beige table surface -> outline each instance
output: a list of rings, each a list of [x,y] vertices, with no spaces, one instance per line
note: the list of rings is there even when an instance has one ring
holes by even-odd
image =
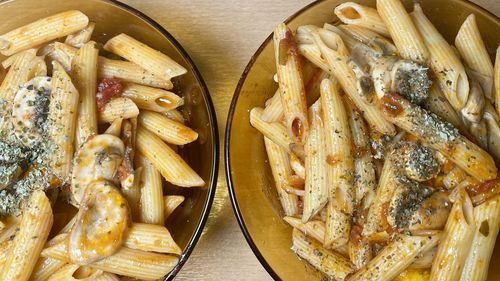
[[[208,86],[217,111],[221,144],[221,160],[217,192],[210,217],[203,234],[191,257],[178,275],[177,280],[271,280],[271,278],[255,257],[245,240],[235,219],[229,198],[223,166],[223,138],[229,105],[236,85],[243,70],[252,55],[277,24],[310,2],[310,0],[171,0],[124,0],[124,2],[143,12],[165,27],[184,47],[199,68]],[[500,0],[473,0],[496,15],[500,15]]]

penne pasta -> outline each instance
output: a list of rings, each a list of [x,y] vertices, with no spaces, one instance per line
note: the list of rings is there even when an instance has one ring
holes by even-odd
[[[335,7],[334,12],[341,21],[349,25],[360,26],[374,31],[387,37],[390,36],[389,31],[384,23],[380,17],[376,9],[358,4],[353,2],[345,2]]]
[[[129,228],[126,240],[125,241],[125,246],[132,249],[136,249],[145,251],[163,253],[168,253],[180,255],[182,251],[177,244],[176,244],[167,228],[162,225],[151,224],[141,223],[133,223],[131,227]]]
[[[301,68],[301,62],[293,34],[284,23],[277,25],[274,31],[274,44],[276,64],[281,100],[284,111],[284,123],[292,142],[299,144],[304,144],[309,128],[309,123],[307,117],[307,109],[306,96]]]
[[[431,249],[437,245],[440,239],[440,234],[432,236],[412,236],[403,234],[399,234],[395,240],[388,245],[372,260],[364,267],[355,273],[349,276],[348,280],[392,280],[407,268],[415,260],[418,255]],[[445,281],[450,279],[441,279]]]
[[[259,108],[253,108],[250,112],[250,121],[251,125],[264,135],[265,137],[269,139],[273,142],[281,147],[288,152],[291,152],[290,145],[292,141],[288,135],[285,127],[280,123],[274,122],[268,123],[262,120],[263,109]]]
[[[167,89],[168,90],[173,88],[173,84],[170,80],[166,80],[153,73],[149,71],[144,69],[138,65],[127,61],[117,60],[108,59],[103,57],[99,57],[98,73],[98,77],[103,78],[116,78],[120,79],[125,82],[134,83],[142,85],[151,87]]]
[[[459,280],[468,254],[471,247],[476,222],[475,222],[472,203],[466,191],[460,186],[455,189],[456,194],[454,194],[455,198],[454,203],[444,230],[443,236],[439,244],[437,253],[432,265],[430,280]]]
[[[0,86],[0,98],[8,102],[12,102],[19,87],[30,80],[36,76],[46,75],[46,67],[45,62],[37,60],[36,54],[36,49],[29,49],[18,54],[9,69],[7,73]]]
[[[177,208],[185,200],[184,196],[176,195],[166,195],[168,196],[164,196],[164,204],[165,208],[164,213],[165,220],[169,219],[168,218]]]
[[[429,53],[429,63],[445,96],[453,107],[458,111],[462,109],[467,104],[469,93],[469,82],[464,67],[449,45],[444,38],[425,15],[422,10],[419,4],[415,4],[412,15],[413,21],[427,46]]]
[[[480,76],[485,78],[481,84],[485,96],[492,102],[494,102],[494,98],[492,94],[493,86],[494,68],[478,27],[475,14],[469,15],[460,28],[455,39],[455,46],[469,68]]]
[[[168,255],[149,252],[122,247],[120,250],[113,255],[88,265],[93,268],[120,275],[149,280],[153,280],[161,278],[167,274],[178,262],[178,258]],[[61,242],[54,246],[44,249],[42,256],[58,259],[68,262],[69,261],[67,244],[66,240],[62,240]]]
[[[266,122],[279,122],[283,119],[284,111],[283,106],[281,100],[281,96],[278,89],[274,95],[266,102],[266,106],[262,114],[262,120]]]
[[[295,229],[299,230],[305,235],[314,239],[322,244],[324,240],[325,234],[325,224],[321,221],[311,220],[305,223],[303,223],[301,219],[287,216],[288,217],[284,217],[285,222],[286,222]]]
[[[305,176],[305,193],[303,199],[303,207],[302,220],[304,223],[308,221],[322,209],[326,204],[329,197],[328,193],[327,170],[325,165],[323,165],[326,158],[325,141],[328,137],[325,133],[325,124],[321,115],[321,105],[319,100],[309,108],[309,112],[310,129],[305,144]],[[286,214],[290,216],[292,214]]]
[[[36,264],[38,258],[48,237],[53,221],[52,210],[48,199],[43,191],[34,191],[30,197],[24,209],[18,232],[14,239],[5,263],[4,268],[0,273],[0,280],[8,280],[17,281],[28,280]]]
[[[311,265],[331,278],[335,280],[344,280],[353,270],[352,266],[348,260],[336,253],[325,249],[317,242],[307,237],[298,230],[294,229],[292,241],[292,250],[300,257],[308,261]]]
[[[123,97],[119,97],[111,100],[106,104],[102,110],[98,112],[97,117],[98,115],[98,121],[100,124],[105,123],[111,123],[117,119],[129,119],[137,117],[139,114],[139,109],[135,103],[131,99]]]
[[[82,48],[78,50],[72,60],[72,78],[79,93],[80,101],[78,111],[76,145],[78,147],[87,140],[89,136],[97,134],[97,117],[96,100],[97,78],[97,66],[98,50],[95,42],[92,41],[85,44]]]
[[[315,44],[319,47],[320,51],[319,56],[323,55],[325,58],[333,75],[339,82],[347,96],[353,101],[356,106],[363,114],[370,126],[376,128],[376,130],[384,134],[393,135],[395,134],[395,130],[394,126],[385,120],[374,104],[368,102],[365,97],[362,97],[358,91],[356,84],[357,84],[354,72],[350,68],[347,63],[348,59],[348,55],[347,50],[340,37],[340,36],[333,32],[322,29],[318,29],[308,26],[303,29],[309,29],[314,38]],[[311,59],[307,54],[303,54],[306,58]],[[328,47],[326,43],[327,39],[330,42]]]
[[[164,216],[164,210],[163,189],[161,176],[160,172],[156,169],[150,161],[143,156],[139,156],[137,159],[141,168],[142,166],[142,177],[140,183],[141,196],[140,199],[140,221],[145,223],[162,225],[165,221]]]
[[[354,191],[353,180],[354,164],[351,152],[352,138],[346,110],[342,99],[340,95],[336,80],[324,79],[321,83],[321,105],[325,127],[325,154],[324,158],[326,162],[326,179],[329,190],[329,202],[327,211],[327,215],[325,239],[325,246],[335,248],[344,244],[349,240],[350,226],[350,217],[354,209]],[[306,169],[306,181],[308,174]]]
[[[481,281],[487,280],[488,269],[499,229],[500,223],[500,196],[497,196],[489,200],[474,208],[474,214],[475,228],[471,246],[467,256],[460,280],[474,280]]]
[[[385,118],[404,130],[414,135],[419,139],[451,160],[470,175],[481,181],[493,179],[497,177],[497,170],[492,157],[476,145],[458,133],[458,131],[450,125],[440,120],[435,116],[422,109],[396,94],[386,94],[379,103]]]
[[[184,99],[171,92],[160,89],[150,87],[131,83],[127,83],[123,92],[122,96],[130,99],[141,109],[159,112],[164,112],[172,110],[184,104]]]
[[[167,118],[185,125],[186,121],[182,112],[176,109],[171,110],[166,112],[163,112],[163,116],[164,114]]]
[[[459,115],[454,109],[452,105],[447,100],[439,86],[436,85],[432,85],[429,90],[429,95],[426,100],[423,101],[423,107],[429,111],[435,114],[442,120],[452,124],[455,128],[459,129],[461,133],[466,133],[468,131]]]
[[[198,133],[186,126],[182,124],[172,120],[159,113],[148,111],[143,111],[139,114],[138,119],[139,125],[140,125],[159,136],[163,140],[168,143],[176,145],[184,145],[190,143],[198,139]]]
[[[285,215],[290,216],[296,215],[299,213],[298,206],[298,199],[297,195],[288,193],[286,191],[288,187],[287,184],[287,179],[292,175],[292,171],[290,165],[288,153],[281,147],[266,137],[264,137],[264,142],[275,184],[276,189]]]
[[[89,22],[89,24],[84,28],[74,33],[68,35],[66,38],[64,43],[77,48],[81,48],[84,44],[90,41],[93,32],[95,28],[95,23],[93,22]]]
[[[123,123],[123,119],[119,118],[113,121],[107,129],[106,128],[105,134],[109,134],[120,138],[122,125]]]
[[[40,257],[37,262],[29,280],[34,281],[46,281],[56,272],[62,267],[67,264],[65,263],[67,262],[47,257]]]
[[[66,264],[60,268],[52,275],[46,281],[72,281],[83,280],[87,281],[94,280],[99,276],[102,275],[102,271],[89,269],[79,266],[81,265],[70,264]],[[76,274],[81,275],[76,278],[75,277]],[[82,275],[82,272],[87,273]]]
[[[429,58],[429,53],[420,33],[415,26],[400,0],[377,0],[377,11],[385,24],[402,58],[412,60],[425,65]]]
[[[89,18],[80,11],[72,10],[53,15],[18,28],[0,36],[0,54],[7,56],[12,55],[20,51],[26,50],[65,36],[86,27],[89,22]]]
[[[160,172],[165,179],[173,184],[183,187],[199,186],[203,186],[205,183],[201,177],[177,154],[157,136],[143,128],[139,126],[137,129],[136,142],[137,150],[149,160]]]
[[[186,73],[187,71],[184,67],[177,63],[168,56],[125,34],[121,33],[107,41],[104,47],[104,49],[120,56],[140,66],[144,69],[148,70],[157,75],[163,79],[168,81],[172,78]]]
[[[54,152],[52,155],[51,164],[52,172],[63,182],[68,182],[72,166],[72,162],[74,150],[73,146],[76,129],[76,125],[79,96],[78,92],[72,83],[71,79],[60,64],[55,62],[53,66],[52,88],[49,109],[49,122],[51,122],[50,129],[48,133],[54,145]]]

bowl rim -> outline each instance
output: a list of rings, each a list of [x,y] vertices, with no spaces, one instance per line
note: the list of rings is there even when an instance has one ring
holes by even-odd
[[[224,166],[226,178],[233,210],[239,225],[246,240],[252,251],[261,264],[274,280],[281,280],[281,279],[264,257],[253,240],[245,224],[243,216],[239,208],[232,178],[230,159],[230,137],[232,128],[232,124],[236,107],[240,93],[248,75],[258,57],[259,57],[264,49],[273,39],[273,33],[271,33],[263,42],[251,57],[240,78],[234,92],[231,102],[226,122],[226,127],[224,139]],[[310,8],[328,0],[317,0],[308,4],[300,9],[284,20],[284,23],[288,24],[291,21],[306,11]],[[488,10],[477,4],[468,0],[456,0],[473,6],[500,21],[500,18]],[[347,2],[347,0],[343,0],[342,2]]]
[[[206,104],[212,136],[212,167],[209,180],[211,184],[208,187],[207,197],[204,203],[203,209],[197,225],[185,249],[180,256],[178,262],[168,274],[162,278],[164,281],[173,280],[190,256],[200,238],[210,213],[211,208],[215,195],[217,184],[219,165],[219,138],[217,120],[214,106],[207,86],[203,78],[201,73],[187,52],[177,40],[164,27],[141,11],[117,0],[97,0],[110,3],[140,18],[163,35],[164,39],[171,43],[192,70],[195,79],[201,89],[202,95]],[[6,4],[17,0],[0,1],[0,5]]]
[[[219,167],[219,140],[218,125],[214,106],[207,86],[201,73],[187,52],[177,40],[164,27],[141,11],[117,0],[98,0],[104,2],[108,2],[124,9],[140,18],[149,24],[163,35],[174,47],[192,70],[194,76],[201,89],[202,94],[206,104],[212,135],[212,168],[210,174],[210,185],[208,188],[207,199],[205,200],[203,209],[197,225],[185,249],[182,253],[177,264],[173,268],[167,275],[163,277],[163,281],[172,280],[176,276],[189,258],[201,236],[209,216],[216,191]]]

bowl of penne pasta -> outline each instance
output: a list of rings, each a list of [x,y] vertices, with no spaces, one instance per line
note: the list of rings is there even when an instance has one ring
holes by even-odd
[[[500,258],[500,249],[494,249],[500,225],[500,182],[497,176],[500,157],[500,38],[498,17],[467,1],[455,0],[426,1],[372,0],[351,1],[326,0],[312,3],[276,27],[249,62],[235,91],[227,123],[225,150],[225,164],[230,194],[237,219],[250,246],[270,275],[277,280],[499,280],[500,272],[494,265]]]
[[[202,233],[215,193],[218,164],[218,137],[215,113],[208,91],[202,77],[184,49],[165,29],[142,13],[117,1],[99,0],[57,1],[20,0],[1,2],[0,7],[0,62],[0,242],[0,280],[171,280],[185,263]]]

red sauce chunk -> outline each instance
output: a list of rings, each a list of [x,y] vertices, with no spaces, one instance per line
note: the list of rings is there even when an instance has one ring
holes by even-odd
[[[120,80],[116,78],[103,78],[98,84],[97,89],[96,100],[98,111],[102,111],[108,102],[113,98],[121,96],[124,87]]]
[[[383,111],[384,112],[391,115],[392,116],[398,116],[403,113],[403,108],[401,102],[401,97],[397,94],[385,94],[381,99],[381,107]]]
[[[498,189],[497,184],[499,183],[499,179],[492,179],[494,180],[489,180],[479,184],[473,185],[466,188],[471,196],[475,196],[479,194],[485,194],[492,193],[496,194],[498,193]]]

